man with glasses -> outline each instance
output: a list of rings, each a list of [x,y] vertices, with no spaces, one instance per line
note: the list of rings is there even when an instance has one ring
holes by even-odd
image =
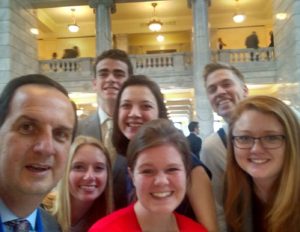
[[[228,123],[237,104],[242,100],[248,96],[248,89],[245,83],[242,73],[236,68],[230,65],[223,63],[210,63],[205,66],[204,73],[204,79],[207,96],[214,111],[219,115]],[[226,143],[227,125],[226,125],[217,132],[210,135],[204,140],[200,154],[200,158],[203,162],[211,171],[213,176],[212,181],[213,189],[216,201],[217,214],[220,232],[226,231],[226,226],[224,218],[223,201],[224,176],[226,165]]]

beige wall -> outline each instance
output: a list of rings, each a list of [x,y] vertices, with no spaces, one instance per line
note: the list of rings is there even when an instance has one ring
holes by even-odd
[[[128,34],[128,38],[129,54],[144,54],[148,51],[155,50],[161,50],[174,49],[178,52],[182,52],[191,51],[191,32],[187,31],[181,31],[183,32],[163,33]],[[53,51],[58,54],[58,58],[62,57],[64,49],[73,47],[74,46],[78,46],[80,51],[80,57],[95,57],[96,46],[95,37],[93,36],[86,36],[88,37],[60,38],[46,39],[38,40],[38,55],[39,59],[51,59]],[[244,42],[246,37],[253,31],[257,32],[260,41],[259,46],[262,47],[267,47],[269,43],[269,32],[272,28],[265,26],[259,26],[257,27],[225,28],[213,29],[211,31],[211,48],[216,50],[217,44],[217,38],[220,36],[227,45],[224,49],[236,49],[245,48]],[[162,34],[165,38],[164,42],[159,42],[155,39],[158,34]]]
[[[72,48],[73,46],[77,46],[79,47],[80,57],[95,57],[96,45],[95,41],[95,37],[82,37],[78,38],[64,38],[39,40],[38,43],[38,55],[39,59],[51,59],[52,55],[53,52],[57,52],[58,58],[62,58],[64,49]]]
[[[191,32],[187,31],[181,31],[183,32],[163,33],[165,32],[157,33],[134,34],[132,34],[128,36],[129,48],[129,52],[133,54],[144,54],[148,51],[155,50],[162,50],[173,49],[177,51],[178,52],[182,52],[191,51],[191,43],[190,45],[191,37]],[[163,35],[166,39],[162,42],[157,42],[156,37],[160,34]]]

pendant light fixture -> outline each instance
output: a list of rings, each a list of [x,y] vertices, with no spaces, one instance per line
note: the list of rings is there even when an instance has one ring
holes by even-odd
[[[233,21],[236,23],[241,23],[246,19],[246,15],[240,12],[239,10],[239,6],[238,3],[239,5],[238,1],[240,0],[235,0],[236,2],[236,10],[233,16]]]
[[[155,19],[155,9],[157,5],[157,3],[153,3],[151,4],[153,8],[153,15],[152,19],[148,24],[148,26],[149,30],[150,30],[154,32],[160,31],[162,27],[162,22],[159,20]]]
[[[80,27],[77,25],[75,15],[75,9],[73,8],[72,7],[71,12],[73,23],[68,25],[68,30],[73,33],[75,33],[79,31]]]

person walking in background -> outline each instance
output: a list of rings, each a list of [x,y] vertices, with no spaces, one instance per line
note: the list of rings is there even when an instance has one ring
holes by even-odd
[[[225,120],[226,123],[229,123],[234,110],[237,104],[242,100],[248,96],[248,89],[245,83],[244,77],[240,71],[233,66],[225,63],[210,63],[205,66],[203,76],[207,95],[210,103],[214,111]],[[215,199],[219,228],[222,232],[226,231],[226,225],[224,216],[223,203],[224,181],[224,175],[226,166],[227,154],[226,145],[227,147],[227,124],[226,124],[216,132],[208,136],[203,142],[200,154],[201,161],[211,170],[213,176],[212,183]]]
[[[183,134],[174,126],[172,122],[166,119],[157,119],[146,123],[140,128],[129,144],[126,156],[128,159],[129,172],[135,187],[136,197],[136,201],[132,204],[125,208],[115,212],[100,220],[92,226],[89,232],[108,231],[114,232],[121,231],[129,231],[140,232],[145,231],[149,232],[166,231],[186,231],[201,232],[207,231],[202,225],[184,216],[174,212],[185,196],[186,190],[191,173],[191,167],[189,149],[187,142]]]
[[[69,149],[74,137],[77,123],[76,111],[64,87],[48,77],[38,74],[32,74],[12,79],[4,88],[0,97],[0,213],[0,227],[3,232],[11,231],[47,231],[56,232],[60,231],[59,226],[54,218],[39,206],[44,198],[56,185],[63,175],[67,160]]]
[[[54,202],[54,207],[50,211],[56,218],[60,225],[63,232],[80,232],[87,231],[96,221],[112,212],[113,210],[112,174],[111,169],[110,159],[107,151],[100,141],[92,137],[86,136],[77,136],[71,147],[66,169],[63,178],[58,184],[56,198]]]
[[[217,43],[217,48],[220,50],[222,50],[224,46],[228,46],[223,42],[221,37],[219,37]]]
[[[245,44],[246,48],[253,49],[258,49],[259,47],[259,40],[257,35],[255,31],[253,31],[250,35],[246,37]],[[251,51],[253,52],[250,52],[250,60],[253,61],[254,61],[254,53],[255,55],[255,60],[258,61],[259,59],[259,55],[256,50],[256,52]]]
[[[293,232],[298,232],[300,227],[300,143],[299,136],[300,126],[297,117],[291,109],[283,102],[275,98],[267,96],[253,96],[243,101],[238,104],[234,112],[229,125],[228,142],[228,163],[226,171],[225,198],[224,210],[229,231],[234,232],[254,232],[258,231],[271,232],[280,232],[284,231]]]
[[[187,137],[187,139],[188,141],[192,152],[199,158],[201,148],[202,144],[202,140],[199,136],[199,123],[195,121],[191,121],[188,126],[190,133]]]

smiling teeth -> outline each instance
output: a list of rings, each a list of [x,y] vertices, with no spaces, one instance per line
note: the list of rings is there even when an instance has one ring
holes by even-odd
[[[96,186],[94,185],[83,185],[85,186],[81,186],[81,188],[87,190],[91,190],[95,189]]]
[[[250,158],[251,162],[258,164],[261,164],[266,162],[268,160],[264,159],[251,159]]]
[[[48,170],[49,168],[49,166],[41,165],[29,165],[28,167],[32,169],[39,170]]]
[[[162,198],[170,196],[172,193],[173,192],[161,192],[157,193],[152,193],[153,196],[160,198]]]
[[[219,105],[226,104],[230,102],[229,100],[221,100],[219,103]]]
[[[129,126],[132,127],[139,127],[143,124],[137,123],[129,123]]]

